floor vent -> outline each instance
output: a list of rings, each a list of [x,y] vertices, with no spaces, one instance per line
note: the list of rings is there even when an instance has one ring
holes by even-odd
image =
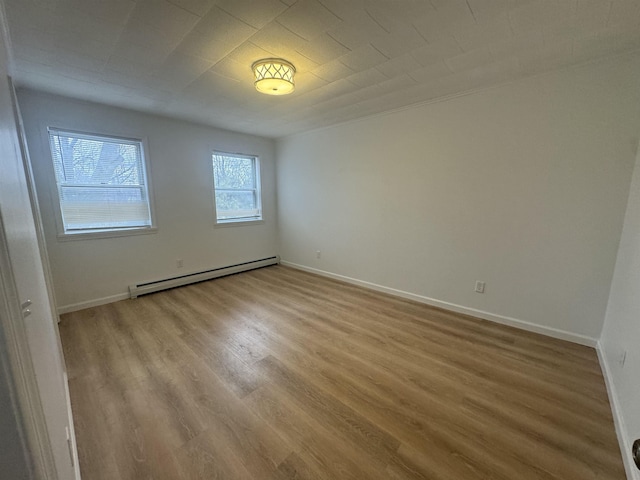
[[[137,284],[129,286],[129,292],[132,299],[142,295],[189,284],[208,280],[245,271],[268,266],[278,264],[280,260],[279,256],[274,256],[261,259],[194,273],[156,281]]]

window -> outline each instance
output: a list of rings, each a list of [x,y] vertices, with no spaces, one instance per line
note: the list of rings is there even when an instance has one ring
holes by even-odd
[[[256,221],[262,219],[259,168],[258,158],[252,156],[214,152],[213,157],[213,165],[216,215],[217,223],[231,223],[247,221]]]
[[[107,232],[123,232],[139,229],[149,229],[152,225],[151,213],[142,144],[140,140],[112,137],[49,129],[50,146],[52,154],[64,234],[73,234]]]

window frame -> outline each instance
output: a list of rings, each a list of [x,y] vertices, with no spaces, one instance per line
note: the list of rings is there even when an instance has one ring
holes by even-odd
[[[52,202],[55,213],[55,220],[58,240],[63,241],[118,237],[157,233],[158,229],[156,223],[150,164],[147,153],[149,151],[146,137],[139,137],[118,133],[99,131],[92,132],[61,127],[47,126],[45,134],[47,151],[49,152],[49,166],[51,173],[51,192]],[[142,174],[144,181],[151,225],[130,227],[79,230],[75,231],[66,231],[62,211],[59,185],[54,162],[54,154],[51,148],[51,134],[58,134],[74,136],[90,139],[104,139],[118,142],[138,144],[141,157]]]
[[[222,227],[255,225],[264,224],[264,215],[262,197],[261,168],[260,156],[251,154],[230,152],[219,150],[213,150],[210,157],[211,179],[213,198],[214,227]],[[253,161],[255,186],[254,190],[259,216],[255,217],[241,217],[226,219],[218,219],[216,199],[216,193],[214,159],[215,155],[227,156],[231,157],[249,159]],[[226,189],[224,190],[239,191],[248,190],[250,189]]]

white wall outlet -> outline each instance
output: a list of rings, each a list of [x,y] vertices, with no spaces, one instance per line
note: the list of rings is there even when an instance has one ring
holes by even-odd
[[[621,354],[619,358],[619,363],[620,367],[624,367],[626,360],[627,351],[625,349]]]
[[[178,259],[177,258],[176,263],[177,268],[182,268],[183,266],[183,261],[182,259]]]
[[[321,252],[322,251],[318,250],[316,252],[316,258],[319,259],[321,258]]]
[[[481,281],[476,281],[475,286],[475,292],[480,293],[484,293],[485,289],[485,282]]]

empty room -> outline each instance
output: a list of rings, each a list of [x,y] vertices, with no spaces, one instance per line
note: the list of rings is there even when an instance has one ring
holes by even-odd
[[[393,480],[640,480],[640,0],[0,0],[0,425],[0,480],[388,479]]]

